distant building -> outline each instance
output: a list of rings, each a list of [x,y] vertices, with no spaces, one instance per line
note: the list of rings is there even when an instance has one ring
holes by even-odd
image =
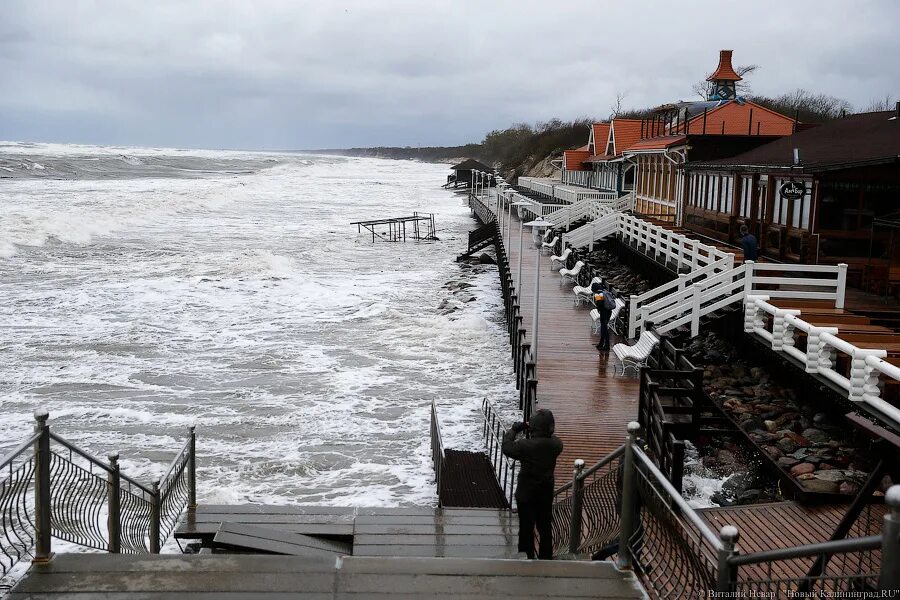
[[[454,174],[448,175],[447,186],[452,185],[454,187],[470,187],[472,180],[472,173],[475,171],[490,173],[494,173],[494,169],[474,159],[468,159],[450,168]],[[490,185],[493,185],[493,180],[491,180]]]
[[[708,79],[710,85],[707,101],[679,102],[659,107],[650,118],[642,122],[640,139],[625,150],[625,156],[635,163],[635,188],[636,212],[668,222],[688,224],[683,213],[684,200],[688,191],[680,166],[690,161],[723,158],[746,151],[793,133],[797,125],[794,119],[744,99],[736,95],[736,82],[741,79],[731,64],[732,50],[721,50],[717,69]],[[728,182],[723,182],[722,194],[729,195]]]

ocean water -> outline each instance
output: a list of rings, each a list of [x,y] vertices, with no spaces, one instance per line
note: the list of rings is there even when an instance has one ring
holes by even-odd
[[[0,145],[0,451],[7,451],[31,432],[35,408],[48,408],[54,430],[98,456],[119,450],[123,471],[146,482],[160,475],[194,423],[198,429],[198,499],[205,503],[286,503],[372,506],[435,503],[429,445],[429,403],[438,402],[447,447],[480,446],[479,404],[484,396],[511,406],[515,396],[495,267],[463,268],[454,261],[475,223],[457,195],[441,189],[447,166],[411,162],[304,155],[4,143]],[[438,242],[374,243],[350,221],[410,214],[414,211],[435,213]],[[436,308],[446,298],[457,311],[444,315]],[[464,292],[446,289],[451,281],[471,284]]]

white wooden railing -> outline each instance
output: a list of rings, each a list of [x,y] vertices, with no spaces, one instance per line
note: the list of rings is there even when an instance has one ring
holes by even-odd
[[[743,265],[698,277],[702,270],[688,276],[693,276],[693,281],[658,299],[640,304],[629,312],[637,310],[639,317],[629,316],[629,336],[635,338],[638,328],[651,321],[659,333],[663,333],[690,323],[692,337],[699,334],[700,318],[730,305],[744,302],[748,296],[760,296],[799,299],[821,299],[833,301],[838,308],[843,306],[847,265],[805,265],[756,263],[747,260]],[[791,310],[781,310],[774,320],[774,337],[773,346],[780,349],[783,340],[784,316],[791,314]]]
[[[545,178],[519,177],[518,185],[533,192],[544,195],[551,199],[564,203],[575,203],[587,198],[591,198],[599,200],[615,200],[618,196],[617,192],[599,190],[581,185],[567,185],[555,180]]]
[[[900,426],[900,409],[882,398],[885,382],[900,382],[900,369],[886,360],[887,351],[875,347],[862,348],[840,338],[840,325],[829,327],[815,326],[803,320],[801,309],[781,309],[768,302],[769,296],[765,293],[749,294],[744,298],[744,332],[757,335],[770,345],[773,351],[789,356],[808,373],[819,375],[846,392],[848,400],[865,406],[867,412],[895,428]],[[849,358],[849,372],[845,374],[836,370],[840,353]],[[795,335],[798,331],[803,332],[807,339],[805,351],[795,347]]]
[[[550,198],[554,198],[554,187],[560,183],[553,180],[543,178],[523,177],[518,177],[518,185],[524,188],[544,195]]]
[[[586,187],[596,187],[595,182],[595,173],[592,171],[576,171],[563,169],[561,175],[561,179],[563,183],[568,184]]]
[[[689,286],[711,276],[734,268],[734,255],[730,255],[689,273],[681,273],[676,279],[641,294],[631,296],[629,300],[629,315],[628,338],[636,338],[643,325],[642,313],[641,309],[645,305],[684,290]]]

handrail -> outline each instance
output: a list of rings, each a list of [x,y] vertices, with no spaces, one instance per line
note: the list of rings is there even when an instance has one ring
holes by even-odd
[[[518,462],[504,454],[502,448],[502,440],[504,432],[509,428],[497,412],[489,400],[485,397],[482,402],[482,412],[484,420],[483,431],[484,445],[497,482],[511,510],[515,505],[515,494]]]
[[[4,512],[0,540],[0,571],[4,576],[22,558],[32,556],[36,562],[49,561],[54,537],[82,546],[115,553],[158,553],[162,542],[171,532],[185,505],[196,506],[196,470],[194,430],[167,470],[164,478],[149,487],[120,472],[118,454],[110,453],[107,463],[50,430],[47,411],[39,410],[35,412],[36,430],[4,458],[0,466],[0,505]]]
[[[767,562],[812,557],[824,554],[836,554],[880,549],[882,545],[882,535],[872,535],[857,538],[853,538],[822,542],[786,548],[782,548],[746,554],[735,555],[728,558],[728,564],[736,567]]]
[[[577,477],[583,480],[593,474],[616,459],[622,456],[625,450],[625,445],[623,444],[615,450],[590,467],[583,470]],[[561,486],[554,491],[554,496],[560,495],[564,492],[572,487],[573,481],[570,480],[565,484]]]
[[[113,473],[113,468],[84,450],[54,433],[50,432],[50,438],[72,451],[108,473]],[[153,491],[147,486],[126,475],[120,473],[119,477],[148,494],[153,494]]]
[[[33,448],[33,444],[41,437],[41,432],[37,432],[27,439],[14,449],[7,454],[0,464],[0,473],[4,469],[22,453]]]
[[[438,499],[438,504],[441,505],[441,496],[443,467],[446,459],[440,428],[440,424],[435,400],[431,402],[430,432],[433,468],[435,473],[435,480]]]
[[[655,482],[661,486],[665,491],[670,500],[674,502],[678,507],[680,513],[690,521],[701,533],[706,540],[712,545],[715,550],[720,550],[724,547],[721,540],[700,517],[694,508],[689,505],[666,477],[659,470],[653,462],[641,449],[634,447],[635,455],[651,473]]]

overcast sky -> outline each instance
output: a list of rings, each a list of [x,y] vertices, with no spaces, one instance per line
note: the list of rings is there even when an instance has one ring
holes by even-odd
[[[900,94],[900,0],[681,0],[497,1],[361,0],[357,1],[239,0],[108,0],[4,0],[0,22],[0,139],[152,146],[265,149],[293,149],[382,145],[451,145],[480,140],[487,131],[521,121],[607,116],[618,92],[626,94],[626,105],[637,107],[692,98],[691,86],[716,67],[719,48],[733,48],[735,65],[760,64],[751,81],[754,93],[773,95],[799,87],[843,97],[861,109],[875,98]]]

